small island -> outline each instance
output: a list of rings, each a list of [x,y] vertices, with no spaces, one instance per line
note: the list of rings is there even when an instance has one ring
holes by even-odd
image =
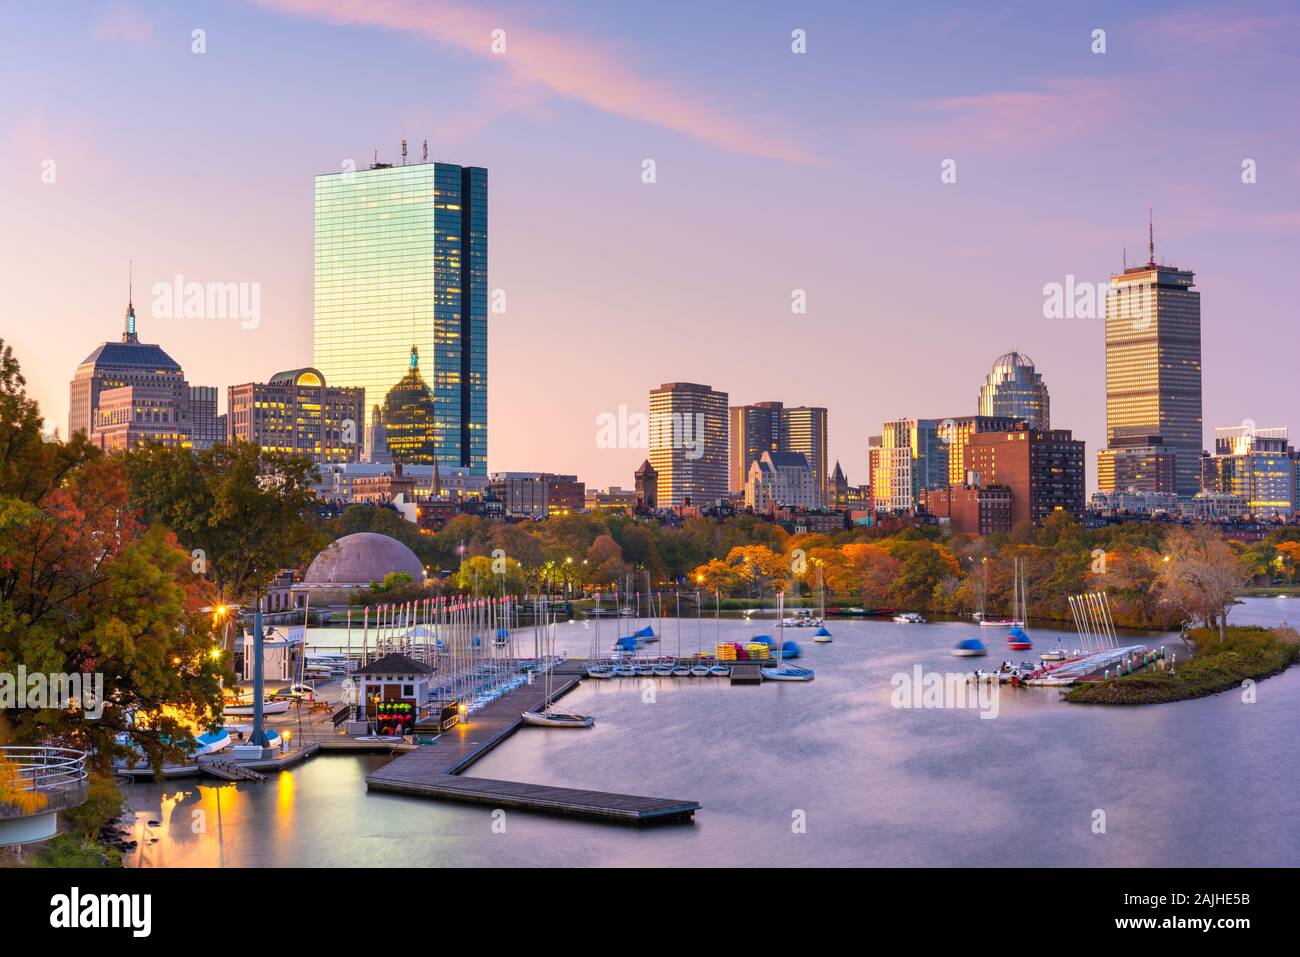
[[[1247,680],[1258,680],[1280,673],[1300,659],[1300,633],[1290,627],[1228,626],[1221,635],[1219,629],[1199,628],[1188,631],[1188,640],[1194,645],[1195,654],[1184,661],[1179,660],[1173,670],[1142,671],[1074,687],[1063,695],[1065,700],[1080,703],[1120,705],[1156,704],[1202,697],[1238,688]]]

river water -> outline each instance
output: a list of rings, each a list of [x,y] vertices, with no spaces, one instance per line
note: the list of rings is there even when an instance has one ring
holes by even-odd
[[[523,729],[471,768],[474,776],[695,800],[703,805],[693,824],[637,829],[510,812],[495,820],[489,809],[365,792],[364,777],[387,756],[320,756],[260,784],[136,783],[131,794],[140,846],[128,862],[138,866],[263,866],[914,865],[1297,866],[1300,860],[1300,754],[1300,668],[1261,682],[1249,704],[1240,691],[1174,704],[1123,709],[1065,704],[1051,688],[1002,688],[995,699],[950,700],[940,708],[895,707],[896,675],[960,672],[1030,653],[1002,651],[1002,632],[956,621],[904,626],[887,621],[831,620],[832,644],[813,644],[810,629],[786,630],[804,649],[800,664],[817,669],[815,682],[730,687],[724,679],[584,681],[563,703],[597,718],[593,730]],[[1232,613],[1234,624],[1300,622],[1300,599],[1249,599]],[[557,645],[578,657],[588,655],[595,629],[579,622],[559,625]],[[683,652],[713,644],[715,624],[682,622]],[[989,659],[957,659],[947,653],[959,639],[975,635],[989,643]],[[732,619],[718,625],[722,639],[741,640],[773,626]],[[1133,643],[1164,644],[1184,659],[1177,635],[1131,635]],[[660,651],[676,651],[676,622],[664,621]],[[1036,653],[1056,643],[1054,631],[1035,627]],[[601,645],[611,645],[614,623],[601,624]]]

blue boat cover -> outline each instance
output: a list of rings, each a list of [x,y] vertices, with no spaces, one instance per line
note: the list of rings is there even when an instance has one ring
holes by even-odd
[[[815,637],[829,637],[832,635],[827,628],[821,625],[814,634]]]
[[[618,639],[616,643],[616,648],[626,651],[631,651],[635,652],[637,649],[637,641],[635,635],[628,635]]]
[[[634,637],[643,638],[655,637],[655,634],[653,630],[650,626],[646,626],[635,633]]]
[[[959,642],[957,646],[959,649],[972,650],[987,650],[983,642],[977,638],[968,638]]]

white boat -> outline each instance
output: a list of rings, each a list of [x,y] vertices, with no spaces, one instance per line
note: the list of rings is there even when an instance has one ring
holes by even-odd
[[[893,621],[897,623],[926,623],[926,619],[918,613],[910,612],[905,612],[894,616]]]
[[[249,717],[254,715],[254,703],[238,703],[224,705],[222,715],[233,717]],[[291,702],[287,700],[264,700],[262,711],[265,716],[283,714],[289,711]]]
[[[589,678],[604,680],[614,678],[614,669],[602,665],[594,666],[588,668],[586,673]]]
[[[665,663],[656,663],[652,668],[653,674],[657,677],[672,677],[673,669],[672,665]]]
[[[763,680],[774,681],[791,681],[804,682],[814,680],[814,670],[785,664],[783,660],[783,650],[785,643],[779,629],[776,644],[777,655],[775,667],[760,668],[760,675]],[[783,602],[783,593],[778,593],[778,623],[782,620],[781,606]]]
[[[567,712],[544,710],[522,712],[523,723],[533,726],[540,727],[586,728],[594,726],[594,717],[586,716]]]
[[[1025,624],[1024,619],[1008,618],[985,618],[980,621],[981,627],[1010,628],[1016,627],[1023,628]]]
[[[708,669],[709,676],[720,677],[729,677],[731,673],[731,669],[721,665],[714,665]]]
[[[695,664],[690,669],[690,674],[695,677],[709,677],[709,667],[702,664]]]
[[[689,677],[691,674],[691,669],[685,665],[677,664],[671,670],[671,674],[676,677]]]

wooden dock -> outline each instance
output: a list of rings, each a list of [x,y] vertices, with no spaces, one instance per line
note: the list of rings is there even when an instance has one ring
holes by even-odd
[[[734,685],[761,684],[762,679],[760,670],[762,664],[755,662],[737,662],[730,664],[731,669],[730,684]]]
[[[532,685],[523,685],[470,715],[468,720],[440,735],[434,743],[405,753],[365,779],[370,790],[591,819],[640,824],[690,820],[701,805],[693,801],[657,798],[457,776],[522,726],[521,712],[541,709],[546,703],[545,686],[539,675]],[[553,690],[551,701],[557,700],[581,683],[581,674],[556,675],[563,678]]]

